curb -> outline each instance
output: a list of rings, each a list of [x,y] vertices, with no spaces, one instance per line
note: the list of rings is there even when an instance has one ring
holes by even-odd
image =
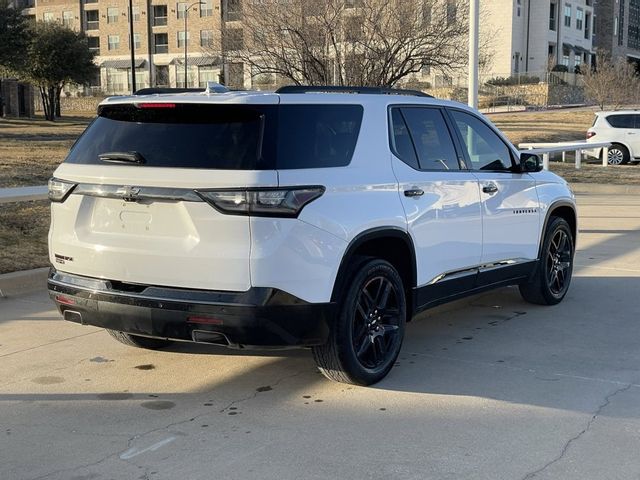
[[[622,185],[600,184],[591,183],[569,182],[572,190],[577,194],[607,194],[640,195],[640,185]]]
[[[45,267],[31,270],[21,271],[4,274],[0,274],[0,298],[25,294],[40,290],[46,287],[49,268]]]

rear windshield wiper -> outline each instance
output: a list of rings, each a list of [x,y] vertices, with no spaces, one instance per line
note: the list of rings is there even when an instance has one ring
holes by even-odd
[[[142,164],[147,163],[145,159],[139,152],[135,151],[131,151],[127,152],[108,152],[98,155],[99,159],[104,162],[123,163],[131,163]]]

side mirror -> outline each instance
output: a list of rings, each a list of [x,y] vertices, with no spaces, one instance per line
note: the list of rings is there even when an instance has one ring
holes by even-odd
[[[523,173],[530,173],[539,172],[543,170],[543,165],[541,160],[539,156],[535,154],[525,153],[527,152],[522,152],[520,156],[520,171]]]

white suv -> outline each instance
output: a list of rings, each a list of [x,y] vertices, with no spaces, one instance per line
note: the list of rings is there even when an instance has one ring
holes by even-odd
[[[611,142],[607,160],[609,165],[618,165],[640,161],[640,112],[631,110],[629,111],[604,111],[596,112],[594,122],[587,132],[587,143]],[[602,147],[586,150],[587,155],[601,159]]]
[[[557,304],[565,296],[571,279],[577,225],[574,197],[564,179],[541,169],[538,157],[520,153],[483,116],[459,103],[438,100],[417,92],[365,88],[285,87],[274,93],[249,92],[156,94],[105,99],[96,119],[78,140],[50,183],[51,211],[49,293],[66,320],[103,327],[124,344],[160,349],[175,339],[241,348],[310,347],[321,371],[332,380],[367,385],[382,379],[389,372],[401,348],[406,322],[422,310],[470,294],[505,285],[519,285],[525,300],[541,304]]]

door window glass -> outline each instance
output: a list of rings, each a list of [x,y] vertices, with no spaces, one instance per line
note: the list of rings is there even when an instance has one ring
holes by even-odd
[[[420,169],[415,150],[407,126],[401,113],[397,107],[391,110],[392,122],[392,149],[397,157],[416,170]]]
[[[509,170],[512,166],[512,161],[510,151],[506,144],[502,140],[493,130],[477,117],[457,110],[452,110],[451,112],[464,144],[467,150],[472,170],[481,170],[498,171]]]
[[[435,108],[406,107],[401,109],[417,154],[421,170],[459,170],[457,156],[451,136],[441,111]]]

